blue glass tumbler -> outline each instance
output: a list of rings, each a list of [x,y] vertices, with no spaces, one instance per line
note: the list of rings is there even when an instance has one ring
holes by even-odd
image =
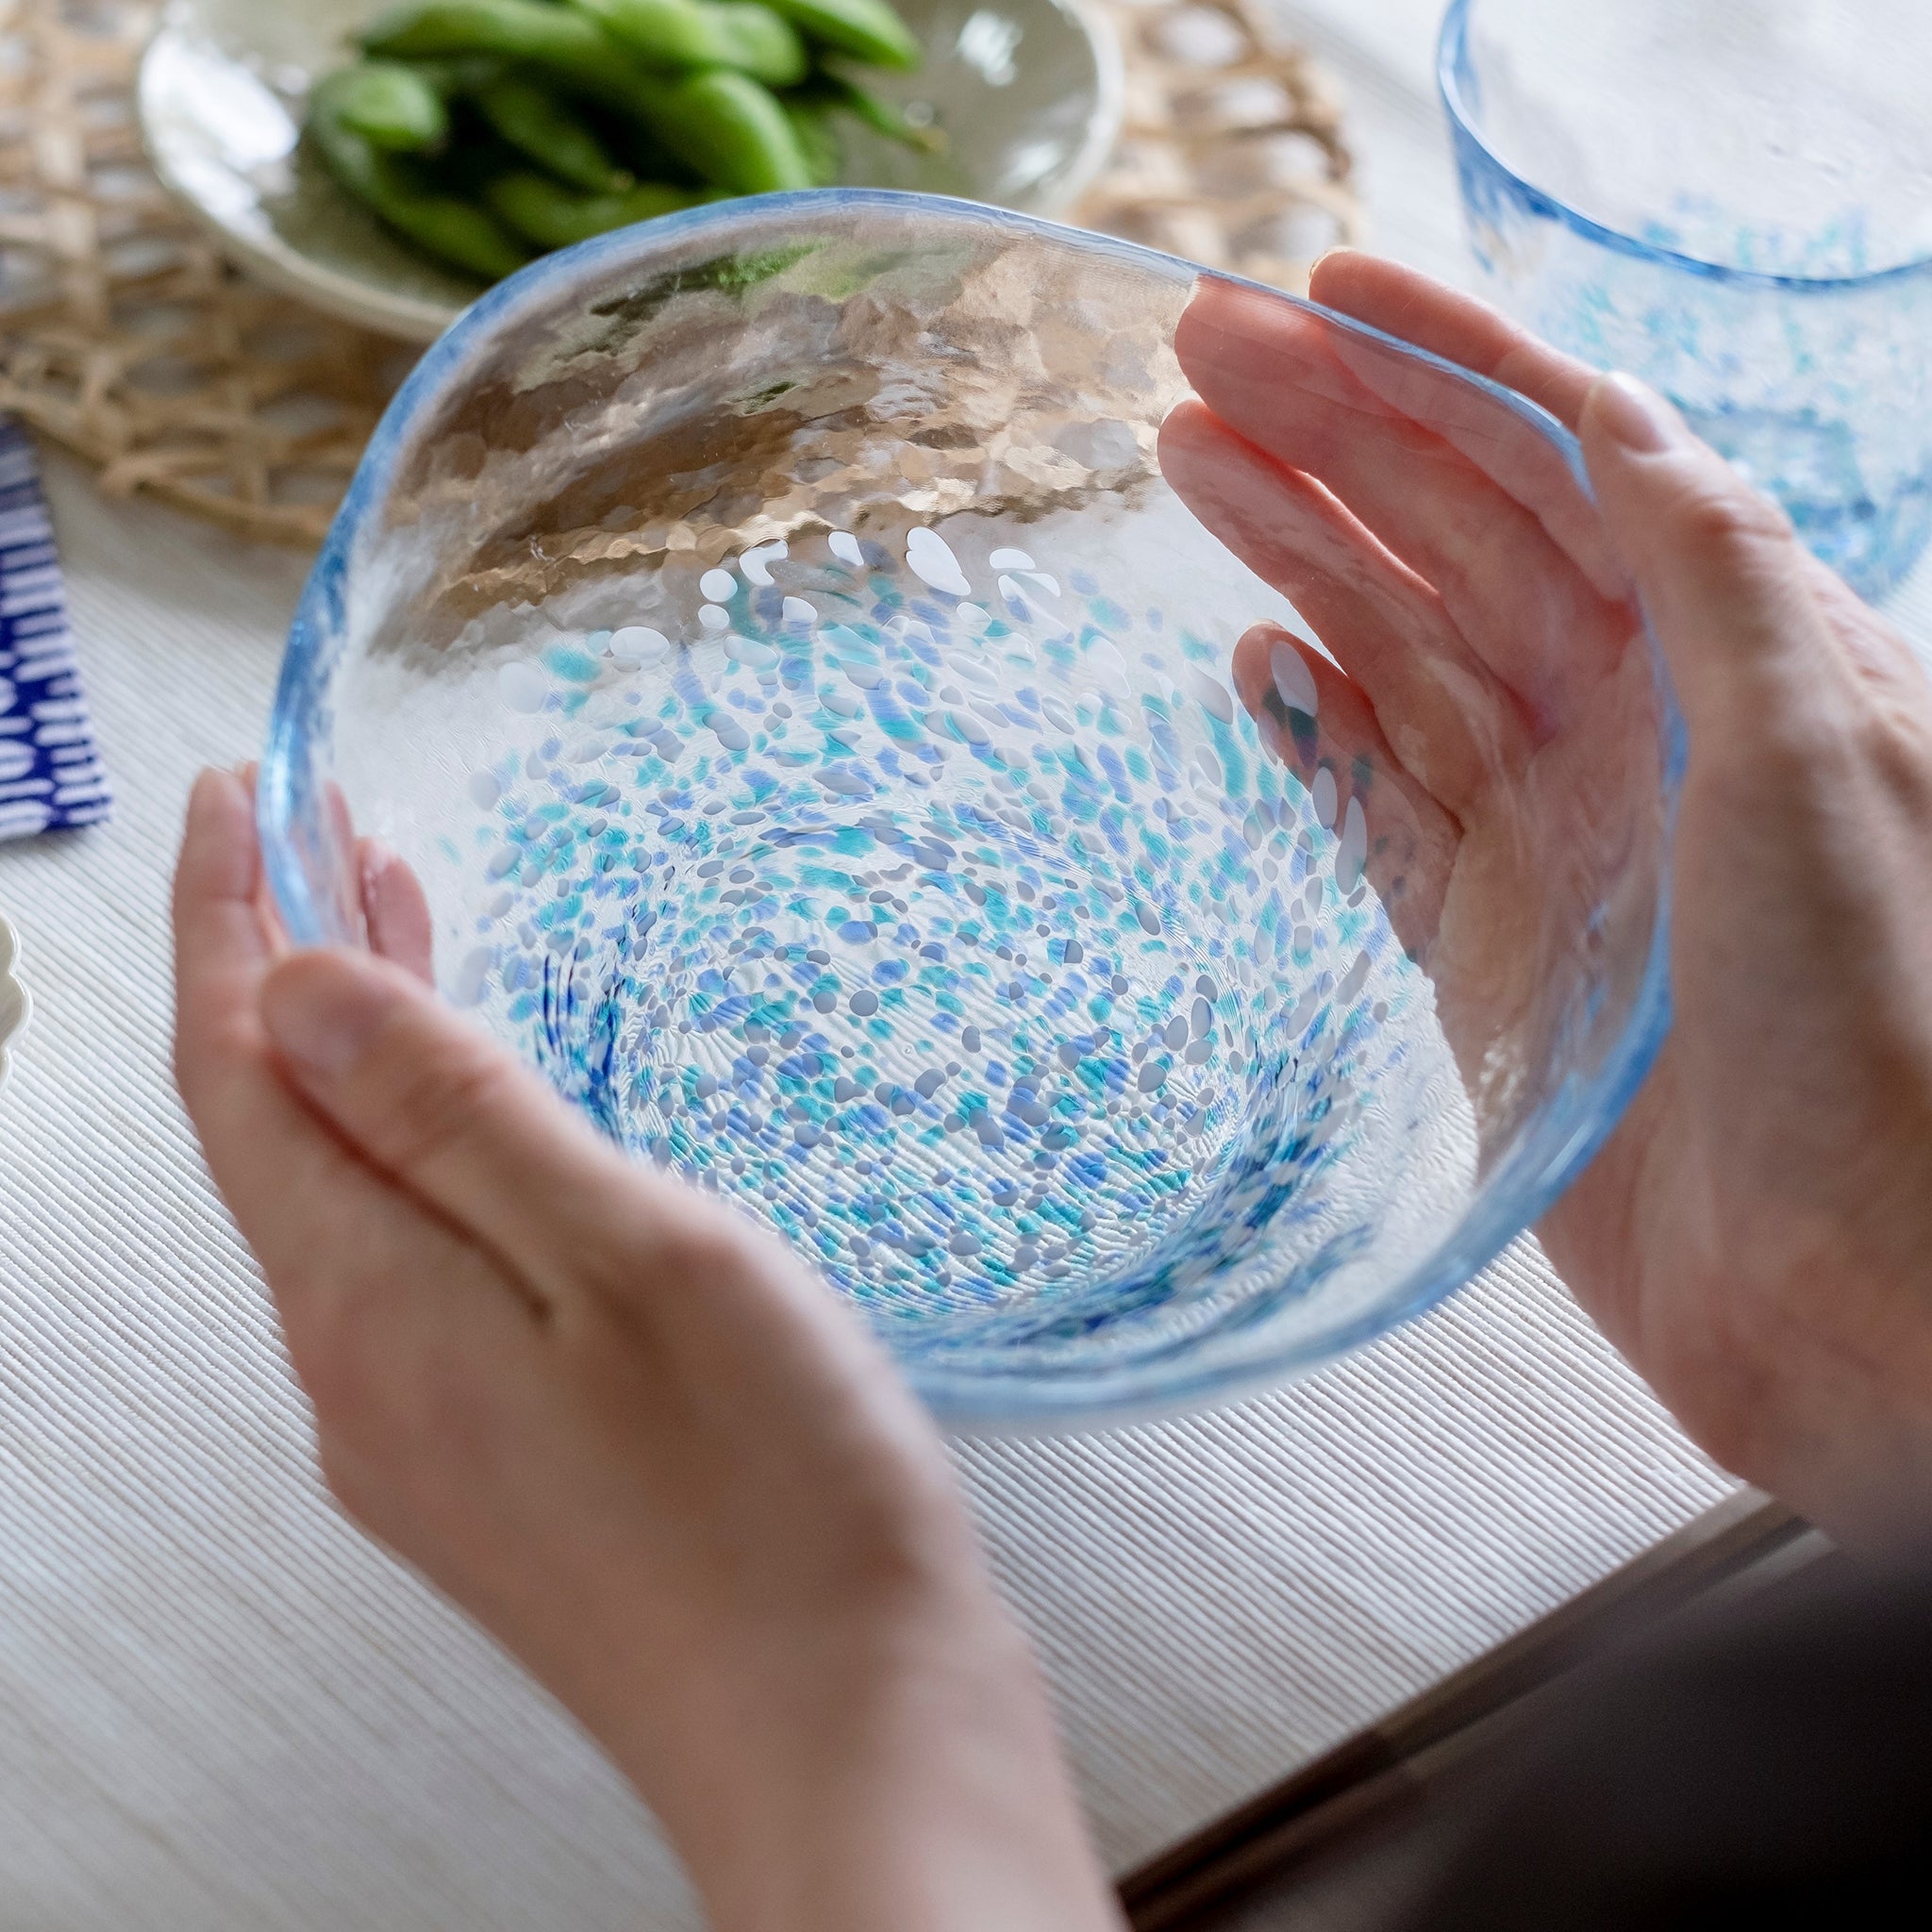
[[[1629,371],[1674,398],[1696,429],[1786,506],[1809,545],[1869,598],[1897,585],[1932,540],[1932,119],[1924,103],[1932,66],[1932,8],[1920,0],[1452,0],[1438,61],[1473,245],[1494,300],[1540,335],[1590,362]]]

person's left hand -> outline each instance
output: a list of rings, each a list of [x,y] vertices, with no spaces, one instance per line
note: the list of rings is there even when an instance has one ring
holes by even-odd
[[[178,1081],[216,1179],[273,1287],[295,1371],[313,1400],[325,1475],[351,1514],[475,1615],[585,1723],[662,1817],[722,1929],[1117,1928],[1107,1889],[1085,1840],[1026,1645],[993,1594],[935,1429],[855,1320],[774,1240],[687,1187],[630,1165],[528,1073],[425,989],[430,925],[412,875],[377,847],[361,847],[365,924],[387,957],[284,950],[266,905],[248,789],[232,774],[206,774],[193,793],[175,887]]]

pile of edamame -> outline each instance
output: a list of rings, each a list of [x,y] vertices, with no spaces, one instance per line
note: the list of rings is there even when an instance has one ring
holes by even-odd
[[[919,65],[919,44],[887,0],[404,0],[360,33],[361,59],[319,80],[310,93],[305,132],[334,177],[398,234],[443,263],[493,281],[543,252],[709,199],[830,184],[840,172],[841,116],[913,146],[931,147],[938,139],[866,91],[846,70],[848,64],[910,70]]]

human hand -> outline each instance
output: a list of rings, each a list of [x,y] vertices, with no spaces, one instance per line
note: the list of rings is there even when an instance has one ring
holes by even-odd
[[[235,776],[205,774],[192,801],[175,890],[178,1081],[217,1181],[274,1290],[293,1365],[314,1404],[325,1476],[350,1514],[478,1618],[602,1742],[666,1824],[722,1932],[734,1928],[1104,1928],[1120,1923],[1084,1838],[1029,1653],[991,1590],[935,1430],[864,1333],[779,1244],[691,1189],[628,1164],[527,1073],[426,991],[429,924],[412,875],[376,847],[361,848],[366,924],[382,957],[284,950],[266,907],[248,790]]]
[[[1236,683],[1266,736],[1308,776],[1325,762],[1366,816],[1371,877],[1438,989],[1446,1031],[1460,1048],[1494,1030],[1479,1008],[1528,997],[1540,898],[1561,884],[1540,860],[1539,818],[1561,793],[1610,782],[1648,724],[1604,695],[1641,668],[1640,598],[1669,660],[1690,735],[1674,864],[1674,1034],[1617,1133],[1538,1231],[1577,1297],[1707,1452],[1845,1537],[1872,1538],[1932,1495],[1932,692],[1905,641],[1802,548],[1787,521],[1647,392],[1557,356],[1476,304],[1389,263],[1340,253],[1317,270],[1314,299],[1512,387],[1580,434],[1609,545],[1561,513],[1566,494],[1507,466],[1522,456],[1457,441],[1406,418],[1400,397],[1324,370],[1325,401],[1306,379],[1318,337],[1224,285],[1203,288],[1175,344],[1201,402],[1175,412],[1162,439],[1162,468],[1204,522],[1298,604],[1341,668],[1261,625],[1237,650]],[[1406,442],[1411,463],[1386,493],[1346,432],[1363,411]],[[1321,729],[1296,740],[1282,692],[1315,687]]]
[[[1355,841],[1397,937],[1431,977],[1437,1015],[1463,1073],[1485,1151],[1505,1141],[1540,1091],[1521,1072],[1563,1016],[1554,990],[1574,984],[1573,954],[1609,868],[1588,860],[1656,808],[1660,765],[1654,672],[1641,616],[1589,502],[1543,431],[1448,377],[1247,288],[1205,282],[1176,329],[1175,351],[1200,399],[1174,410],[1160,434],[1161,468],[1189,507],[1239,557],[1289,595],[1340,664],[1274,624],[1254,626],[1233,653],[1233,684],[1267,742],[1300,775],[1347,851]]]

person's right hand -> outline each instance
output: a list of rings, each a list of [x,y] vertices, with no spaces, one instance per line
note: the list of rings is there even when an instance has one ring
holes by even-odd
[[[1689,724],[1690,753],[1676,840],[1672,959],[1674,1030],[1621,1129],[1540,1230],[1556,1267],[1690,1430],[1720,1460],[1854,1541],[1912,1530],[1932,1517],[1932,689],[1906,640],[1804,548],[1784,512],[1692,436],[1674,410],[1634,383],[1593,386],[1576,424],[1606,520],[1664,648]]]
[[[1690,752],[1674,854],[1672,1037],[1617,1133],[1538,1231],[1577,1297],[1707,1452],[1843,1536],[1869,1537],[1932,1509],[1932,690],[1904,640],[1803,549],[1787,519],[1641,387],[1561,358],[1477,304],[1392,264],[1341,252],[1318,267],[1313,299],[1506,384],[1578,433],[1615,557],[1586,531],[1537,527],[1549,505],[1402,417],[1393,398],[1346,386],[1314,401],[1298,391],[1307,331],[1237,290],[1206,284],[1176,337],[1182,366],[1203,402],[1182,407],[1163,432],[1162,467],[1205,521],[1290,594],[1330,590],[1335,625],[1314,618],[1341,670],[1302,652],[1320,691],[1321,731],[1350,734],[1349,755],[1332,760],[1366,805],[1374,882],[1453,1005],[1501,984],[1512,919],[1558,884],[1511,859],[1536,844],[1507,830],[1534,817],[1539,759],[1621,756],[1616,741],[1568,724],[1507,657],[1508,625],[1482,624],[1511,597],[1568,627],[1566,645],[1608,668],[1633,633],[1616,613],[1633,584],[1667,657],[1689,725]],[[1359,482],[1350,427],[1378,412],[1419,458],[1405,487],[1442,495],[1408,521]],[[1235,680],[1271,741],[1307,760],[1268,710],[1288,634],[1264,625],[1241,641]],[[1471,733],[1472,691],[1484,678],[1538,724],[1527,758]]]

